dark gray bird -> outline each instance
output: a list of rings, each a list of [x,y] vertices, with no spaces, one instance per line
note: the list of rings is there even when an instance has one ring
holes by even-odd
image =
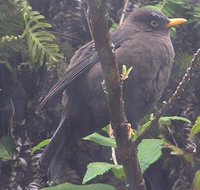
[[[137,122],[149,112],[157,102],[161,96],[168,82],[170,75],[174,56],[174,52],[170,37],[170,27],[182,24],[187,21],[184,19],[169,19],[161,13],[153,10],[139,9],[131,13],[124,23],[115,31],[111,35],[111,39],[114,44],[116,59],[120,70],[124,64],[128,67],[133,67],[128,79],[124,81],[124,85],[123,89],[126,114],[129,122],[133,123]],[[87,135],[85,131],[91,132],[105,126],[109,123],[109,119],[107,109],[104,93],[102,89],[102,71],[97,52],[94,47],[94,42],[92,41],[79,49],[75,54],[71,60],[69,67],[60,79],[52,88],[40,105],[40,109],[56,95],[64,91],[63,103],[64,107],[60,123],[50,143],[46,148],[40,160],[40,164],[39,169],[45,173],[48,169],[51,177],[55,171],[57,162],[65,149],[70,148],[69,138],[76,135],[80,138]]]

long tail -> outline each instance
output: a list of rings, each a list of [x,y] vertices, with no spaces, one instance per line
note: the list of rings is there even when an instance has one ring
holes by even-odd
[[[63,109],[61,117],[60,123],[51,140],[44,151],[39,161],[38,172],[41,177],[45,177],[48,173],[48,178],[52,179],[54,174],[57,172],[60,173],[57,168],[60,163],[63,170],[65,169],[63,165],[66,165],[65,155],[67,157],[72,147],[76,144],[75,140],[75,136],[78,124],[79,112],[78,114],[79,107],[79,103],[73,103],[79,101],[77,98],[77,94],[75,91],[71,91],[67,94],[69,95],[64,94],[62,104],[63,102]],[[61,164],[62,160],[65,160],[65,164]]]
[[[47,175],[51,175],[47,177],[49,177],[51,178],[52,173],[59,157],[59,155],[62,155],[63,151],[66,147],[67,137],[68,136],[66,130],[66,119],[67,118],[63,117],[59,125],[50,142],[47,146],[41,157],[39,161],[38,171],[40,176],[43,177]]]

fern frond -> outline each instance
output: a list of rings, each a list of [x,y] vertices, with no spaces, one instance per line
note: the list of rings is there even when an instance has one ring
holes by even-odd
[[[7,35],[16,35],[21,34],[25,27],[23,19],[20,12],[19,11],[15,5],[4,0],[5,1],[0,2],[0,37]]]
[[[195,7],[194,10],[195,10],[194,17],[197,18],[198,22],[200,22],[200,7]]]
[[[41,65],[43,64],[45,60],[51,63],[55,63],[62,59],[63,59],[63,55],[60,53],[60,49],[58,45],[55,42],[55,36],[51,33],[47,31],[48,29],[52,27],[49,23],[45,22],[45,17],[38,12],[37,11],[33,11],[31,6],[30,6],[26,0],[17,0],[18,4],[20,5],[26,28],[22,36],[26,37],[29,50],[29,52],[32,62],[37,63]]]
[[[162,1],[155,5],[148,5],[145,7],[149,7],[149,8],[158,10],[162,12],[169,17],[178,17],[186,15],[186,17],[193,17],[195,15],[200,15],[200,9],[198,8],[194,8],[192,4],[187,2],[189,1],[187,0],[162,0]]]

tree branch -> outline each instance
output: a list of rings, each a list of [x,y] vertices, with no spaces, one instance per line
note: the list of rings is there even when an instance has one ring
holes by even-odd
[[[106,16],[105,5],[102,0],[87,0],[89,9],[89,17],[96,49],[98,53],[102,68],[103,72],[103,76],[105,80],[103,85],[106,96],[108,108],[110,116],[111,125],[114,131],[115,136],[117,144],[117,148],[123,165],[126,177],[127,186],[127,190],[146,190],[142,175],[137,157],[137,147],[132,145],[130,138],[130,124],[127,122],[123,100],[122,91],[122,86],[120,78],[119,70],[116,61],[115,56],[112,50],[108,28]]]

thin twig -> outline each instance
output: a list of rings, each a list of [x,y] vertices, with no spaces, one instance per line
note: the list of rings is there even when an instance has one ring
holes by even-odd
[[[111,148],[112,155],[112,159],[114,164],[117,165],[118,165],[117,159],[116,156],[116,152],[114,147]]]
[[[123,23],[126,17],[128,7],[129,1],[130,0],[124,0],[124,5],[122,13],[119,24],[120,25]]]

